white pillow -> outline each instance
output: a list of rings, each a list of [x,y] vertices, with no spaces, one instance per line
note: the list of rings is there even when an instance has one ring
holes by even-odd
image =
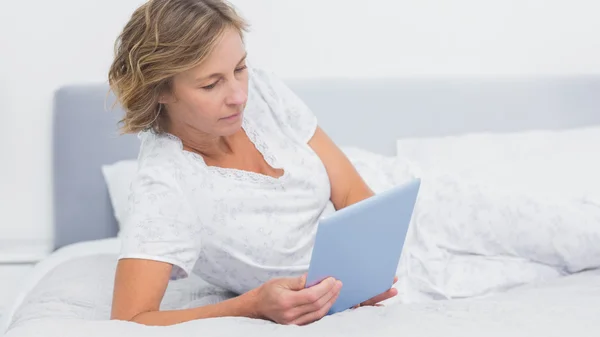
[[[113,208],[114,215],[118,223],[120,230],[122,223],[124,223],[128,208],[128,200],[130,192],[131,184],[137,172],[138,165],[136,160],[122,160],[109,165],[103,165],[101,168]]]
[[[369,186],[375,193],[379,193],[394,186],[408,181],[417,175],[415,172],[411,171],[407,164],[394,157],[385,156],[354,147],[341,147],[343,151]],[[103,165],[102,170],[107,186],[116,219],[121,229],[127,215],[128,207],[128,200],[131,184],[137,172],[137,161],[133,160],[125,160],[108,165]]]
[[[557,131],[541,130],[506,133],[475,133],[444,137],[401,139],[397,140],[397,155],[417,166],[425,172],[444,172],[463,179],[492,182],[497,185],[514,189],[524,189],[528,192],[557,195],[583,199],[593,199],[597,201],[600,194],[600,160],[598,154],[600,143],[600,126],[587,127]]]

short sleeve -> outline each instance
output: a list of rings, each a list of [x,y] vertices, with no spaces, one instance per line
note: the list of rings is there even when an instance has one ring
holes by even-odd
[[[132,190],[129,200],[129,210],[121,238],[122,248],[120,259],[127,258],[133,258],[153,260],[172,264],[174,268],[173,272],[175,276],[189,276],[200,254],[200,232],[196,217],[175,175],[176,170],[161,167],[141,168],[132,185]]]
[[[253,73],[257,80],[267,93],[272,102],[276,102],[277,106],[274,110],[274,117],[279,121],[281,125],[289,130],[293,136],[302,142],[308,142],[314,134],[318,125],[317,117],[304,101],[289,87],[279,78],[274,73],[254,68]]]

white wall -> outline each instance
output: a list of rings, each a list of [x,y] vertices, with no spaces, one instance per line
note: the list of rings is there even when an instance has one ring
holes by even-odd
[[[369,0],[233,0],[254,26],[248,38],[248,48],[255,65],[269,67],[284,77],[334,76],[339,77],[410,76],[502,76],[570,74],[600,74],[600,19],[600,2],[593,0],[452,0]],[[66,83],[105,81],[112,54],[113,42],[129,15],[142,0],[92,0],[16,1],[0,0],[0,110],[2,125],[0,136],[0,256],[9,243],[49,243],[52,235],[51,184],[50,175],[51,103],[53,90]]]
[[[334,1],[304,0],[302,1],[274,1],[274,12],[280,14],[274,20],[274,27],[283,27],[275,37],[276,68],[287,74],[312,76],[316,74],[370,76],[431,76],[459,74],[477,75],[494,74],[499,75],[577,73],[600,72],[600,40],[598,36],[600,29],[600,2],[593,0],[451,0],[406,0]],[[314,47],[307,48],[308,41],[314,41]],[[307,50],[317,51],[310,54]]]

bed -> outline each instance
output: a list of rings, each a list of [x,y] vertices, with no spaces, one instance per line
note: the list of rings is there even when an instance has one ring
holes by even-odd
[[[597,335],[600,325],[596,319],[600,314],[600,252],[593,248],[584,249],[576,241],[583,236],[592,245],[600,240],[600,214],[593,198],[578,202],[526,194],[516,201],[505,195],[509,192],[493,185],[480,185],[478,180],[461,180],[431,171],[422,162],[418,169],[413,166],[414,162],[401,160],[400,141],[406,139],[413,143],[423,139],[452,140],[465,134],[482,133],[489,137],[542,130],[551,135],[584,129],[587,143],[594,139],[600,119],[600,77],[561,77],[529,79],[367,79],[287,80],[288,84],[313,109],[325,131],[341,146],[373,184],[382,176],[390,176],[389,184],[397,184],[411,171],[431,176],[432,186],[444,186],[477,202],[491,194],[490,202],[503,205],[519,214],[532,214],[562,210],[577,220],[576,229],[568,229],[558,220],[555,227],[569,232],[557,239],[556,231],[548,234],[549,248],[539,247],[539,228],[511,218],[512,223],[518,225],[520,240],[511,240],[509,234],[480,240],[491,228],[467,228],[471,242],[448,241],[466,228],[456,227],[434,228],[423,225],[414,235],[417,241],[429,235],[437,240],[433,246],[423,243],[423,253],[443,247],[438,256],[426,255],[439,273],[433,276],[418,263],[425,255],[414,255],[413,270],[399,268],[405,279],[398,299],[382,308],[366,308],[338,314],[306,327],[285,327],[258,320],[227,318],[190,322],[172,327],[145,327],[131,323],[108,321],[112,280],[118,248],[118,225],[101,167],[120,161],[136,159],[138,147],[136,136],[118,136],[116,125],[121,112],[118,106],[108,112],[114,100],[105,84],[65,86],[56,92],[54,103],[53,175],[54,179],[55,252],[36,266],[30,278],[25,282],[12,308],[2,319],[9,336],[107,336],[116,335],[145,336],[224,335],[304,335],[308,333],[351,336],[358,335],[480,336],[522,336]],[[177,308],[215,302],[233,295],[193,277],[170,284],[162,308]],[[432,223],[449,215],[424,211],[416,215],[420,223]],[[410,287],[424,277],[430,277],[413,297],[409,296]],[[433,193],[422,204],[439,205],[441,192]],[[535,206],[528,210],[509,208],[520,202]],[[586,176],[588,192],[598,182]],[[440,207],[460,207],[464,205],[447,203]],[[508,282],[505,274],[519,275]],[[540,248],[535,252],[528,251],[529,247]],[[507,215],[498,211],[497,219]],[[481,283],[481,275],[490,280]],[[525,168],[533,165],[524,161]]]

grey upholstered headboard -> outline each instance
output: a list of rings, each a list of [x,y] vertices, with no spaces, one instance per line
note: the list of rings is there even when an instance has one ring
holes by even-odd
[[[391,155],[395,152],[395,140],[400,137],[433,136],[479,131],[505,132],[532,129],[553,129],[574,127],[600,123],[600,77],[575,77],[571,78],[513,79],[440,79],[418,80],[403,79],[307,80],[288,81],[289,85],[304,99],[317,115],[321,125],[339,145],[361,147],[368,150]],[[107,85],[66,86],[58,90],[55,97],[54,116],[54,166],[55,248],[72,243],[116,236],[117,226],[100,169],[101,165],[136,157],[138,148],[137,136],[118,136],[116,123],[122,112],[117,108],[107,112],[115,98],[108,95]]]

